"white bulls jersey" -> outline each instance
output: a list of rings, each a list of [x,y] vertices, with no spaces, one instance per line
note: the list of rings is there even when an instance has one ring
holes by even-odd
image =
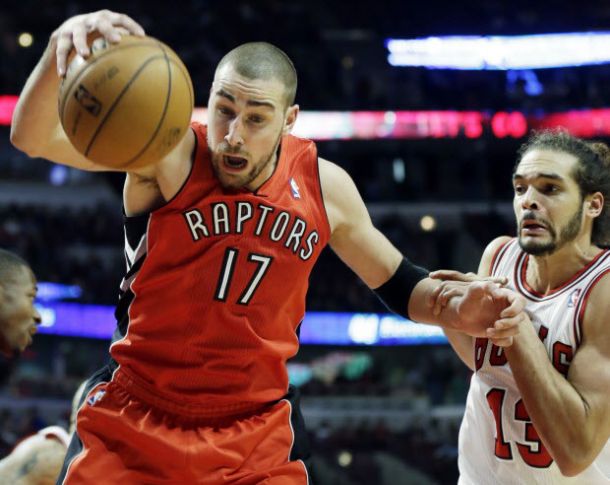
[[[593,464],[576,477],[564,477],[539,439],[535,429],[529,418],[503,351],[486,339],[477,338],[474,347],[476,371],[472,378],[464,416],[459,435],[459,464],[461,485],[534,484],[580,484],[585,485],[610,484],[610,440]],[[521,250],[516,239],[512,239],[499,250],[492,261],[492,275],[505,276],[509,279],[508,285],[523,295],[527,301],[527,310],[555,368],[565,375],[582,339],[582,319],[590,291],[603,275],[610,272],[610,251],[604,251],[562,286],[544,297],[529,287],[525,279],[529,256]]]

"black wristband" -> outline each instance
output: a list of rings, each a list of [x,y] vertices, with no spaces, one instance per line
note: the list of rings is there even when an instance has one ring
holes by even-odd
[[[418,283],[429,275],[429,271],[410,262],[407,258],[403,258],[395,273],[381,286],[373,290],[388,309],[393,312],[408,319],[408,306],[410,297],[413,290]]]

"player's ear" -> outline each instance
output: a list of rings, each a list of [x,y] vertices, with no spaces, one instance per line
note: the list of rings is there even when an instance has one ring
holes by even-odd
[[[299,105],[295,104],[287,108],[286,116],[284,126],[282,132],[285,135],[291,132],[297,119],[299,111]]]
[[[588,216],[594,218],[598,217],[601,213],[604,207],[604,195],[600,192],[596,192],[588,197],[587,197],[585,209]]]

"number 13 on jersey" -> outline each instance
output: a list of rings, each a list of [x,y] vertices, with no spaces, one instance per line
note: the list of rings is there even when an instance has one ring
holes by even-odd
[[[517,449],[524,462],[530,466],[538,468],[548,468],[553,462],[553,460],[541,441],[537,432],[528,414],[522,399],[515,403],[514,413],[505,417],[505,419],[519,421],[525,423],[525,429],[524,436],[526,443],[522,443],[516,442]],[[509,460],[513,460],[513,453],[511,443],[505,439],[503,423],[503,413],[508,406],[504,405],[506,390],[498,388],[492,388],[486,395],[487,400],[494,417],[496,425],[495,454],[498,458]]]

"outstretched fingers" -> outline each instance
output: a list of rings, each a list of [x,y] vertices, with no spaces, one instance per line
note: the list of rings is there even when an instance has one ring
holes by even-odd
[[[110,19],[115,27],[123,27],[130,35],[141,36],[139,37],[146,35],[143,27],[130,17],[124,14],[110,12]]]
[[[429,273],[429,278],[448,281],[458,281],[467,283],[481,281],[491,282],[503,286],[507,284],[507,277],[491,277],[493,276],[484,277],[480,276],[473,272],[463,273],[453,270],[439,270]]]
[[[86,58],[90,53],[90,48],[88,44],[88,35],[97,31],[110,43],[118,43],[123,35],[130,35],[141,36],[145,35],[144,29],[136,22],[127,15],[105,10],[76,16],[69,19],[61,25],[54,35],[57,39],[56,54],[56,62],[58,75],[65,76],[67,61],[70,52],[74,46],[79,55]]]

